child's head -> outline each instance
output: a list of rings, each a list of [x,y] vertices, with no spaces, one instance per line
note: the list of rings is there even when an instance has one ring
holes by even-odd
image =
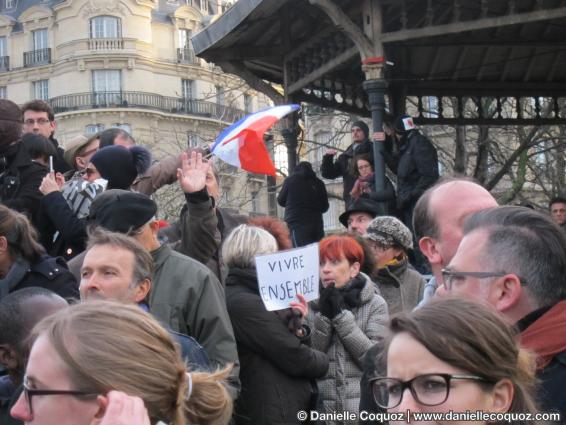
[[[22,142],[26,148],[32,160],[41,164],[47,167],[49,166],[49,156],[56,156],[57,152],[55,147],[48,139],[41,135],[33,133],[27,133],[22,136]]]

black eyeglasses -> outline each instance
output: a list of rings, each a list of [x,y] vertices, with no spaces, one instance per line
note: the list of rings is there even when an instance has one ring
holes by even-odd
[[[402,400],[405,389],[409,389],[414,399],[420,404],[426,406],[436,406],[444,403],[448,398],[452,380],[470,380],[492,384],[493,382],[481,377],[470,375],[461,375],[439,374],[426,374],[417,376],[410,380],[404,381],[395,378],[381,377],[370,380],[373,396],[377,405],[386,409],[391,409],[400,405]]]
[[[27,119],[23,122],[27,125],[33,125],[36,123],[40,125],[44,125],[51,122],[49,119],[45,118],[40,118],[36,120],[32,119]]]
[[[67,395],[78,397],[92,397],[97,396],[101,393],[90,391],[66,390],[59,390],[37,389],[32,389],[28,388],[26,384],[23,384],[23,391],[28,407],[30,414],[33,414],[32,402],[32,398],[35,396],[65,395]]]
[[[450,292],[455,282],[463,281],[467,277],[484,278],[497,277],[501,277],[506,275],[508,273],[502,272],[463,272],[446,269],[442,269],[441,272],[443,279],[444,288]]]

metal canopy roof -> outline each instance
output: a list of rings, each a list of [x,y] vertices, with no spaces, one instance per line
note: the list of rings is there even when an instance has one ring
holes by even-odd
[[[391,103],[396,112],[403,110],[407,96],[418,98],[420,122],[519,123],[563,122],[566,96],[566,0],[310,0],[239,0],[231,9],[193,38],[193,45],[197,55],[222,67],[225,71],[238,74],[254,87],[277,97],[261,80],[281,84],[288,101],[304,101],[362,115],[369,115],[367,100],[362,84],[366,77],[362,69],[363,54],[343,29],[350,21],[363,33],[371,4],[381,7],[381,34],[370,41],[374,44],[382,43],[385,58],[389,63],[384,72]],[[338,7],[346,19],[338,22],[315,3],[328,2]],[[431,96],[437,98],[436,104],[440,111],[432,116],[425,114],[422,99]],[[465,117],[464,106],[470,100],[476,105],[476,113]],[[529,117],[523,114],[525,102],[531,102],[533,111]],[[445,114],[446,98],[452,99],[451,111]]]

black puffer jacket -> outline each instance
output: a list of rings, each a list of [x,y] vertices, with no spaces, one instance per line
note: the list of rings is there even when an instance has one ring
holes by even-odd
[[[327,191],[325,185],[315,174],[310,163],[302,162],[295,169],[293,174],[285,179],[277,200],[280,205],[285,208],[285,221],[289,224],[322,224],[322,214],[327,211],[329,207]]]
[[[226,279],[226,303],[236,339],[240,364],[241,395],[236,404],[236,424],[270,425],[275,424],[298,424],[297,414],[298,410],[311,410],[311,380],[324,376],[328,368],[328,358],[326,354],[311,348],[289,331],[287,326],[281,318],[273,312],[267,311],[258,292],[256,270],[231,268]]]
[[[7,278],[0,280],[0,299],[7,294],[24,288],[33,287],[41,287],[52,291],[64,298],[68,300],[79,299],[79,286],[77,281],[68,269],[67,265],[63,259],[59,257],[52,257],[44,255],[40,260],[26,267],[22,278],[8,285]],[[19,263],[16,261],[12,267]]]
[[[37,223],[36,217],[42,195],[39,189],[41,182],[49,170],[44,166],[32,161],[26,148],[20,141],[15,144],[11,145],[0,159],[6,163],[6,168],[0,175],[0,202],[10,208],[23,213],[27,215],[35,226]]]
[[[345,152],[338,156],[337,160],[335,162],[333,155],[324,155],[322,160],[321,169],[321,175],[327,179],[334,179],[339,177],[343,177],[343,198],[347,206],[350,202],[350,193],[357,178],[357,176],[351,173],[351,165],[350,163],[354,155],[367,154],[367,153],[372,154],[373,150],[372,143],[367,139],[358,145],[353,144],[348,147]]]

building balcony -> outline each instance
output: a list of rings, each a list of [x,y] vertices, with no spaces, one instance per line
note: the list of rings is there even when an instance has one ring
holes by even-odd
[[[60,96],[50,99],[50,103],[55,113],[93,109],[116,108],[131,108],[153,110],[173,114],[192,115],[210,118],[219,119],[225,122],[234,122],[246,115],[242,110],[226,106],[221,106],[216,103],[198,100],[164,96],[154,93],[123,91],[118,92],[93,92],[73,94]]]
[[[177,62],[183,64],[189,64],[200,65],[200,60],[195,54],[193,50],[188,48],[178,48],[177,51]]]
[[[89,44],[89,50],[124,50],[124,39],[120,37],[121,38],[93,38],[89,39],[88,46]]]
[[[9,71],[9,56],[1,56],[0,59],[0,72],[4,72]]]
[[[44,49],[34,50],[32,51],[24,52],[24,67],[30,67],[48,64],[51,63],[51,48],[46,48]]]

